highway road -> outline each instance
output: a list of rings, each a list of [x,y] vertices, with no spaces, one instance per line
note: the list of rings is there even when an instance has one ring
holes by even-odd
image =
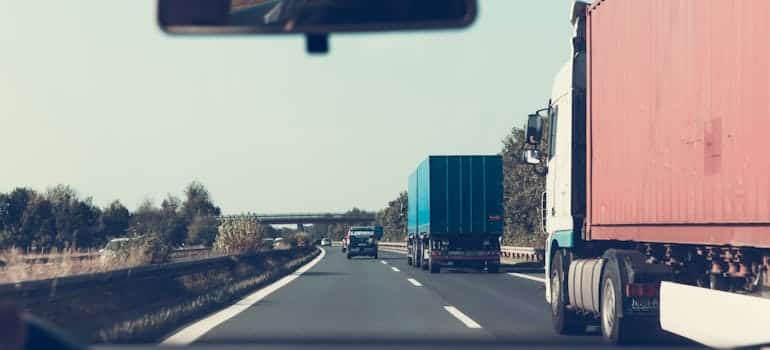
[[[408,266],[404,254],[381,251],[379,259],[357,258],[348,261],[338,247],[325,247],[325,253],[314,262],[290,276],[292,280],[258,296],[249,298],[220,313],[182,329],[170,338],[176,338],[175,344],[190,344],[194,347],[217,348],[226,344],[229,348],[291,349],[300,348],[357,348],[375,349],[382,348],[461,349],[531,347],[537,345],[549,348],[597,347],[604,345],[597,333],[580,336],[556,336],[551,329],[549,307],[543,298],[542,270],[508,266],[503,273],[491,274],[470,270],[442,270],[442,274],[433,274]]]

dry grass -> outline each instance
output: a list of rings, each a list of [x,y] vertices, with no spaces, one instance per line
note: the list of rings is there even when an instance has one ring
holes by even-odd
[[[46,279],[79,274],[105,271],[111,269],[119,268],[119,266],[110,266],[106,264],[101,264],[99,259],[76,259],[71,251],[53,252],[43,255],[24,255],[19,249],[11,249],[0,252],[0,259],[6,264],[0,271],[0,283],[13,283],[32,280]],[[31,260],[31,258],[41,259],[46,258],[46,263],[39,260]]]
[[[117,259],[103,259],[95,252],[74,252],[66,250],[60,252],[54,251],[44,255],[26,255],[17,249],[0,250],[0,260],[6,264],[0,270],[0,283],[15,283],[27,281],[49,279],[84,274],[103,272],[139,266],[150,264],[148,257],[140,249],[132,250],[125,258]],[[214,252],[205,252],[188,257],[180,257],[177,261],[186,261],[207,258],[220,255]],[[82,257],[86,255],[91,257]]]
[[[185,286],[189,288],[196,288],[200,286],[216,284],[222,286],[197,297],[164,307],[132,320],[125,321],[107,328],[101,329],[98,333],[99,341],[107,343],[121,343],[130,342],[138,338],[142,339],[142,334],[169,327],[213,307],[231,302],[233,297],[245,294],[259,287],[271,278],[279,277],[305,263],[317,255],[316,251],[315,253],[295,258],[282,264],[270,259],[266,260],[263,272],[253,271],[250,277],[240,280],[235,280],[227,273],[210,273],[185,281]]]

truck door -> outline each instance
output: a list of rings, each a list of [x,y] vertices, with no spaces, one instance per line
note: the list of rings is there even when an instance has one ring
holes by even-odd
[[[571,212],[571,168],[572,118],[571,114],[572,108],[572,64],[570,61],[557,76],[555,80],[549,115],[548,142],[548,172],[546,180],[546,229],[549,234],[573,229],[573,222]]]

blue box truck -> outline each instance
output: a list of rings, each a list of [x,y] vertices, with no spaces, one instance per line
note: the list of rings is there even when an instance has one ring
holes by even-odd
[[[471,267],[486,270],[494,274],[500,270],[500,239],[503,228],[503,190],[502,157],[498,155],[491,156],[428,156],[409,177],[408,192],[407,238],[408,264],[415,267],[420,267],[433,273],[439,273],[442,267]]]

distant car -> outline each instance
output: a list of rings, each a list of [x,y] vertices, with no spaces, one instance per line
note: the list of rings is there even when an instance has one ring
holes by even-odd
[[[371,230],[365,231],[351,231],[348,240],[347,258],[350,259],[356,256],[368,256],[377,259],[378,257],[378,246],[375,231]]]
[[[323,238],[321,241],[320,245],[323,246],[331,246],[332,244],[331,240],[330,240],[327,238]]]
[[[99,250],[99,258],[102,263],[105,263],[120,260],[127,259],[129,251],[129,245],[133,239],[124,237],[125,238],[116,238],[109,241],[105,246],[105,247]]]

